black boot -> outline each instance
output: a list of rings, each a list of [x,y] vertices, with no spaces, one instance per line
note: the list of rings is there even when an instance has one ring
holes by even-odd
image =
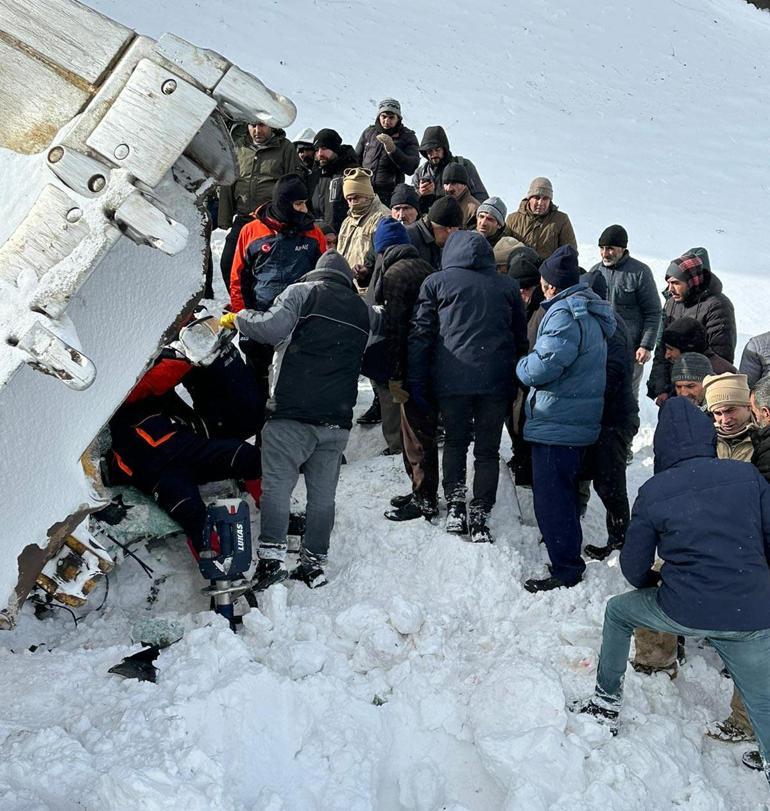
[[[572,702],[569,706],[570,711],[575,713],[588,715],[592,717],[599,723],[608,727],[612,735],[617,735],[619,728],[619,711],[605,707],[595,701],[593,697],[589,699],[579,700]]]
[[[594,560],[605,560],[612,552],[622,548],[623,543],[617,541],[609,540],[607,545],[602,547],[594,545],[585,545],[584,550],[586,556]]]
[[[406,521],[423,518],[430,521],[438,516],[438,509],[436,505],[432,504],[422,504],[418,501],[410,497],[409,501],[385,512],[383,516],[392,521]]]
[[[551,576],[550,577],[541,579],[529,579],[524,582],[523,586],[529,593],[534,593],[553,590],[559,588],[568,588],[576,585],[581,581],[572,584],[568,584],[555,577]]]
[[[372,404],[366,412],[365,412],[356,420],[357,424],[366,425],[371,425],[381,423],[381,408],[378,396],[375,393]]]
[[[411,493],[392,497],[390,501],[390,505],[394,507],[401,507],[408,503],[412,501],[413,494]]]
[[[323,569],[319,563],[311,561],[303,561],[293,570],[289,576],[293,580],[299,580],[312,589],[319,588],[327,584],[328,580]]]
[[[282,561],[273,559],[260,559],[258,563],[252,583],[252,590],[257,591],[263,591],[273,584],[281,582],[288,577],[288,572],[284,567]]]
[[[449,533],[463,535],[468,535],[468,525],[466,509],[466,502],[454,501],[448,504],[447,516],[445,524],[445,530]]]
[[[493,539],[488,524],[489,512],[480,505],[471,505],[469,512],[469,523],[470,541],[474,543],[492,543]]]

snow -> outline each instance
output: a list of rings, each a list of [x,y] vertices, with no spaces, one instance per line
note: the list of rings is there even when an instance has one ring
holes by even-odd
[[[378,456],[384,444],[378,428],[354,428],[341,478],[327,587],[315,592],[293,582],[270,588],[237,636],[207,610],[202,584],[183,543],[155,545],[139,553],[154,567],[153,582],[129,559],[111,577],[110,595],[100,612],[101,591],[76,629],[64,610],[41,622],[26,605],[16,630],[0,635],[0,691],[11,697],[0,712],[0,801],[4,809],[254,809],[270,811],[401,809],[471,811],[686,808],[701,811],[768,808],[767,783],[739,763],[746,745],[720,744],[702,736],[707,721],[726,717],[732,687],[711,650],[688,642],[688,660],[675,681],[629,672],[619,737],[565,710],[565,703],[592,691],[605,599],[626,589],[614,554],[607,562],[589,562],[584,584],[564,592],[530,596],[520,582],[544,570],[545,555],[536,530],[515,520],[510,482],[503,472],[492,521],[495,545],[475,548],[426,523],[392,524],[381,517],[390,497],[408,486],[399,459]],[[769,118],[765,107],[770,16],[736,0],[618,4],[599,0],[503,3],[470,8],[454,0],[418,4],[409,20],[403,6],[329,0],[266,4],[181,2],[165,6],[143,0],[128,5],[101,0],[94,7],[152,37],[169,30],[223,54],[296,102],[300,115],[290,130],[334,126],[353,144],[383,96],[399,97],[410,127],[444,123],[455,151],[473,159],[488,187],[513,209],[532,176],[545,174],[554,181],[557,202],[573,219],[585,267],[598,260],[596,237],[612,221],[629,228],[632,254],[650,263],[660,280],[668,260],[694,245],[704,244],[736,310],[742,339],[767,329],[765,288],[757,284],[770,259],[759,225],[770,204]],[[131,630],[151,618],[177,623],[186,634],[158,657],[158,684],[123,681],[106,670],[139,647]],[[655,409],[645,400],[628,483],[632,494],[651,473]],[[584,525],[585,543],[604,543],[604,513],[594,495]],[[4,198],[0,224],[7,235],[18,211]],[[3,177],[21,183],[17,164],[2,157]],[[362,382],[357,414],[365,409],[372,391]],[[524,510],[531,518],[531,499],[523,494]]]

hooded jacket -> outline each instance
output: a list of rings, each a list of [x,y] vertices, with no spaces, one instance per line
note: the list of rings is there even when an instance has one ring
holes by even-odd
[[[737,335],[733,305],[728,297],[723,294],[721,281],[708,269],[708,257],[704,250],[700,249],[705,255],[706,264],[703,270],[703,283],[699,288],[692,290],[682,302],[677,302],[669,295],[664,306],[662,329],[666,329],[676,320],[683,317],[694,318],[705,327],[709,349],[732,365],[734,359]],[[659,340],[656,347],[648,385],[648,396],[654,400],[660,393],[671,393],[671,365],[665,358],[665,347],[662,340]]]
[[[311,200],[311,206],[315,217],[320,224],[332,228],[337,234],[348,212],[348,207],[344,197],[342,188],[343,174],[345,169],[359,166],[359,161],[351,145],[342,145],[336,158],[323,166],[319,166],[314,172],[317,176]]]
[[[770,331],[750,338],[743,351],[740,362],[739,373],[747,375],[749,387],[752,388],[761,378],[770,373]]]
[[[259,343],[276,346],[270,372],[269,397],[266,410],[268,419],[289,419],[305,423],[350,429],[362,357],[369,337],[369,309],[355,291],[349,266],[336,251],[327,251],[318,262],[316,269],[285,290],[266,312],[246,310],[238,314],[235,324],[242,335]]]
[[[436,270],[441,269],[441,262],[442,248],[436,243],[430,221],[427,215],[424,215],[415,222],[407,226],[407,233],[412,244],[418,252],[420,257],[429,264]]]
[[[373,172],[372,183],[375,192],[385,204],[389,206],[391,196],[396,185],[403,182],[406,175],[413,175],[419,163],[418,143],[414,131],[404,126],[402,121],[399,117],[398,125],[390,130],[383,129],[378,121],[366,128],[361,135],[355,149],[359,164]],[[390,155],[376,136],[382,133],[390,135],[396,148]]]
[[[640,488],[619,560],[625,578],[636,588],[652,587],[660,580],[657,602],[668,617],[687,627],[706,630],[747,631],[770,629],[770,487],[753,464],[716,458],[716,436],[711,419],[685,398],[675,397],[663,404],[654,438],[655,475]],[[665,561],[659,574],[651,570],[656,555]]]
[[[512,236],[535,250],[542,259],[548,258],[556,249],[565,245],[571,245],[577,252],[577,243],[573,228],[568,216],[562,212],[552,202],[547,213],[543,215],[536,215],[529,210],[527,197],[520,202],[518,210],[507,217],[505,231],[506,235]]]
[[[409,333],[407,380],[431,390],[435,396],[487,394],[498,396],[510,396],[514,388],[514,369],[518,347],[526,345],[526,329],[524,311],[517,285],[510,277],[497,273],[492,250],[485,238],[477,232],[459,231],[451,234],[444,248],[441,272],[429,275],[422,284]]]
[[[645,264],[633,258],[626,250],[621,259],[614,265],[607,267],[600,262],[592,268],[590,272],[601,272],[608,284],[608,298],[616,313],[622,316],[635,349],[641,347],[651,351],[655,348],[661,318],[662,306],[651,269]]]
[[[516,372],[522,383],[530,388],[525,407],[526,420],[523,437],[529,442],[569,446],[587,446],[593,444],[599,436],[604,403],[607,351],[606,340],[616,330],[616,320],[609,303],[599,298],[584,281],[565,289],[541,305],[544,314],[539,326],[534,350],[519,361]]]
[[[295,146],[286,138],[284,130],[274,129],[271,137],[263,144],[254,143],[245,125],[239,125],[233,129],[232,133],[238,169],[238,177],[233,185],[220,187],[219,192],[218,227],[229,229],[236,214],[251,215],[257,208],[271,199],[272,191],[278,179],[285,174],[296,174],[304,179],[305,171],[297,154]]]
[[[451,163],[457,163],[465,167],[469,181],[468,185],[472,196],[482,203],[490,197],[475,166],[470,160],[460,156],[456,156],[451,153],[447,136],[442,126],[432,126],[426,128],[419,146],[419,151],[425,161],[415,172],[413,182],[415,188],[419,188],[420,180],[424,179],[433,182],[435,187],[435,197],[444,196],[442,177],[444,168]],[[441,146],[444,150],[444,159],[435,167],[427,158],[427,150]]]

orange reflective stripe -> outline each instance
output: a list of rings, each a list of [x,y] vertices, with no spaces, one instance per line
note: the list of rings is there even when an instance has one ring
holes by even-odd
[[[128,476],[133,476],[133,472],[131,468],[124,462],[118,453],[113,450],[113,453],[117,464],[121,471],[122,471]]]
[[[175,435],[176,431],[172,431],[156,440],[152,436],[142,429],[135,426],[135,430],[139,436],[143,439],[152,447],[157,447],[159,446]]]

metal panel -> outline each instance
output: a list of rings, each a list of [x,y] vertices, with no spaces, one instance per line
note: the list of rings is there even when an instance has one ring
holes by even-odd
[[[106,158],[124,168],[149,186],[156,186],[190,142],[216,105],[212,98],[168,71],[144,58],[138,64],[126,85],[102,120],[87,139],[87,145]]]
[[[274,127],[287,127],[296,119],[296,107],[290,99],[267,88],[259,79],[233,65],[215,89],[213,95],[218,101],[221,110],[235,121],[253,123],[257,118]]]
[[[183,39],[172,34],[164,34],[159,38],[156,49],[159,54],[182,69],[205,89],[211,90],[222,77],[231,64],[221,56],[213,51],[197,47]]]

